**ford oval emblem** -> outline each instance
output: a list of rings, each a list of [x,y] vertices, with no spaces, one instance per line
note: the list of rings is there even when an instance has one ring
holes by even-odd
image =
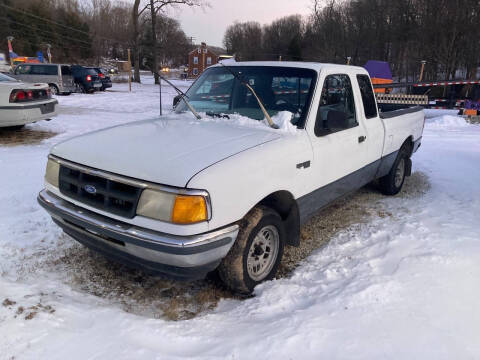
[[[84,188],[85,191],[90,194],[96,194],[97,190],[95,187],[96,186],[90,185],[85,185]]]

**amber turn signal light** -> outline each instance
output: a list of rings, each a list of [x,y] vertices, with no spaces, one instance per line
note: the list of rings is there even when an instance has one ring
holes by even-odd
[[[205,198],[202,196],[195,196],[177,195],[175,201],[172,212],[172,222],[179,224],[190,224],[208,220],[207,206]]]

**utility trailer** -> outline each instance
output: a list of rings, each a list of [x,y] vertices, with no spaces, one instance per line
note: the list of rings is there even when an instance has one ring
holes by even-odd
[[[378,103],[389,105],[392,109],[397,108],[405,107],[405,105],[418,106],[434,109],[452,109],[459,110],[461,114],[472,115],[478,115],[480,108],[480,80],[458,80],[454,81],[422,82],[394,83],[389,84],[384,94],[380,92],[376,94]],[[405,93],[393,93],[392,89],[405,89]],[[386,88],[385,84],[374,84],[373,88]],[[424,102],[427,98],[427,103]]]

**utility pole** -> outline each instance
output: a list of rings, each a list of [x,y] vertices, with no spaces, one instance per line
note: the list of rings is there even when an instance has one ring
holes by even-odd
[[[159,77],[159,102],[160,112],[160,116],[164,115],[162,113],[162,90],[161,77]]]
[[[128,57],[128,67],[129,75],[128,73],[129,90],[131,93],[131,81],[132,83],[131,74],[131,49],[129,48],[127,49]]]
[[[422,64],[421,69],[419,80],[421,82],[423,79],[424,70],[426,63],[426,61],[424,60],[422,60],[421,63]]]
[[[50,44],[46,44],[47,48],[47,50],[48,60],[51,65],[52,62],[51,50],[51,46]]]

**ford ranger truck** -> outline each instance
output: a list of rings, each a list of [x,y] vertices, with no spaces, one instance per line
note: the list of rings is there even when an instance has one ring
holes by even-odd
[[[228,287],[239,293],[250,293],[259,282],[274,278],[285,247],[300,245],[300,226],[320,210],[335,200],[375,180],[384,194],[395,195],[400,191],[412,167],[411,156],[420,146],[425,119],[422,108],[410,108],[382,113],[378,108],[368,73],[361,67],[315,63],[275,62],[239,62],[227,65],[220,64],[208,68],[180,100],[171,114],[151,120],[134,122],[82,135],[53,146],[48,159],[44,189],[39,194],[38,201],[66,233],[84,245],[124,264],[141,268],[149,272],[186,280],[201,279],[214,270]],[[266,119],[282,112],[288,112],[293,131],[267,125]],[[239,118],[249,121],[233,121]]]

